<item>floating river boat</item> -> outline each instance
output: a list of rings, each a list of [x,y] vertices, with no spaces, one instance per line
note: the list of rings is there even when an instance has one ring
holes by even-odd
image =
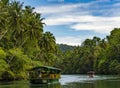
[[[59,82],[59,81],[61,74],[61,70],[57,68],[53,67],[45,66],[38,66],[40,67],[35,67],[28,70],[30,83],[35,84],[43,84],[54,83]]]
[[[93,78],[95,73],[94,71],[90,71],[86,73],[89,74],[87,75],[91,78]]]

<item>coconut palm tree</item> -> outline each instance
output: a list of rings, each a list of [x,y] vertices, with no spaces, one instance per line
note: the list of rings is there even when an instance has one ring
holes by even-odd
[[[24,22],[22,18],[23,12],[22,10],[23,4],[19,3],[21,2],[13,1],[14,2],[10,3],[9,10],[9,14],[10,18],[9,16],[10,23],[10,27],[11,39],[15,44],[15,46],[17,46],[21,45],[21,44],[23,37],[24,28],[23,27]]]
[[[55,38],[52,33],[48,32],[45,32],[42,36],[39,41],[40,52],[39,53],[36,57],[38,59],[44,63],[46,65],[52,65],[50,64],[52,60],[53,63],[56,58],[55,56],[56,46],[56,42]]]
[[[33,12],[33,9],[35,9],[29,6],[26,6],[24,12],[24,17],[26,20],[26,23],[28,24],[25,25],[26,27],[25,31],[27,35],[29,35],[30,40],[33,39],[39,39],[41,37],[43,30],[43,26],[42,19],[40,15],[40,14]],[[27,18],[28,19],[26,19],[26,18]]]
[[[9,26],[8,28],[9,25],[8,24],[8,16],[9,18],[8,13],[9,0],[1,0],[0,3],[0,41],[8,31]]]
[[[41,38],[40,37],[39,44],[40,48],[43,49],[48,52],[55,52],[56,48],[56,42],[55,38],[52,33],[48,32],[45,32]]]

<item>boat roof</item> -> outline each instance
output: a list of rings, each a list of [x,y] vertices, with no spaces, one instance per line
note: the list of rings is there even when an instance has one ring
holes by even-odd
[[[45,69],[46,70],[50,70],[61,71],[61,69],[49,66],[36,66],[38,67],[34,67],[28,70],[29,71],[40,70]]]
[[[90,72],[86,72],[89,73],[96,73],[93,71],[88,71]]]

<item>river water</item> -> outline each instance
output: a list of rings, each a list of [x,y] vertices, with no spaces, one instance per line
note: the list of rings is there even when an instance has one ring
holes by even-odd
[[[86,75],[62,75],[60,81],[60,83],[52,84],[45,85],[41,85],[35,84],[37,85],[33,84],[35,85],[29,83],[29,81],[17,81],[5,83],[3,82],[4,83],[0,83],[0,88],[120,88],[120,76],[97,76],[97,75],[92,78],[90,78]]]

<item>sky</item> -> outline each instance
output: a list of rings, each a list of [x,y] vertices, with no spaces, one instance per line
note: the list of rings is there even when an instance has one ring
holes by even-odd
[[[110,34],[110,30],[111,31],[115,28],[116,28],[120,27],[120,0],[19,0],[20,2],[24,2],[24,5],[29,5],[36,8],[33,10],[38,13],[41,13],[42,18],[46,18],[42,21],[46,24],[44,27],[44,32],[49,31],[55,36],[56,40],[57,43],[60,44],[77,45],[75,46],[80,45],[84,40],[88,38],[90,39],[94,37],[95,36],[99,37],[102,39],[106,37],[106,36]]]

